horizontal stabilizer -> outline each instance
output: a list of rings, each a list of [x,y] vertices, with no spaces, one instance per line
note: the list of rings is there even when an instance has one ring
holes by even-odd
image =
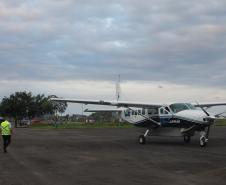
[[[124,110],[125,109],[121,109],[117,108],[119,109],[85,109],[84,112],[120,112]]]

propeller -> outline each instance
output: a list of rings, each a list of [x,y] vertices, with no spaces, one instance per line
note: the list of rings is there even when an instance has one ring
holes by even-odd
[[[211,121],[211,117],[209,113],[201,106],[200,106],[198,102],[196,102],[199,108],[200,107],[202,110],[207,116],[208,117],[210,118],[208,122],[209,122],[209,126],[207,128],[206,136],[207,140],[208,140],[210,129]]]
[[[201,106],[200,106],[198,102],[196,102],[199,108],[200,107],[204,113],[208,116],[210,116],[210,114]]]

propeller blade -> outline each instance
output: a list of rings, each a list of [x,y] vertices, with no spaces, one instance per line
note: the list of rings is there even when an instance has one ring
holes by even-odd
[[[199,108],[200,107],[204,113],[208,116],[210,116],[210,114],[201,106],[200,106],[198,102],[196,102]]]
[[[208,139],[210,130],[210,126],[208,126],[206,136],[207,140]]]

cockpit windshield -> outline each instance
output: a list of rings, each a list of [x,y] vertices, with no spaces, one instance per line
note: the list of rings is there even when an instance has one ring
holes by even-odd
[[[172,104],[169,106],[170,108],[173,112],[174,113],[175,113],[185,110],[194,110],[195,108],[192,104],[188,103],[176,103]]]

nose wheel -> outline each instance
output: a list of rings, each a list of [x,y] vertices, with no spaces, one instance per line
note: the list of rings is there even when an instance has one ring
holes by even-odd
[[[141,144],[145,144],[146,142],[146,138],[149,134],[150,130],[148,129],[147,129],[144,135],[140,135],[138,139],[139,143]]]
[[[200,145],[201,147],[205,147],[208,141],[208,137],[207,139],[206,134],[205,132],[200,132]]]
[[[208,141],[208,140],[205,136],[201,136],[200,139],[200,145],[201,147],[205,147]]]

